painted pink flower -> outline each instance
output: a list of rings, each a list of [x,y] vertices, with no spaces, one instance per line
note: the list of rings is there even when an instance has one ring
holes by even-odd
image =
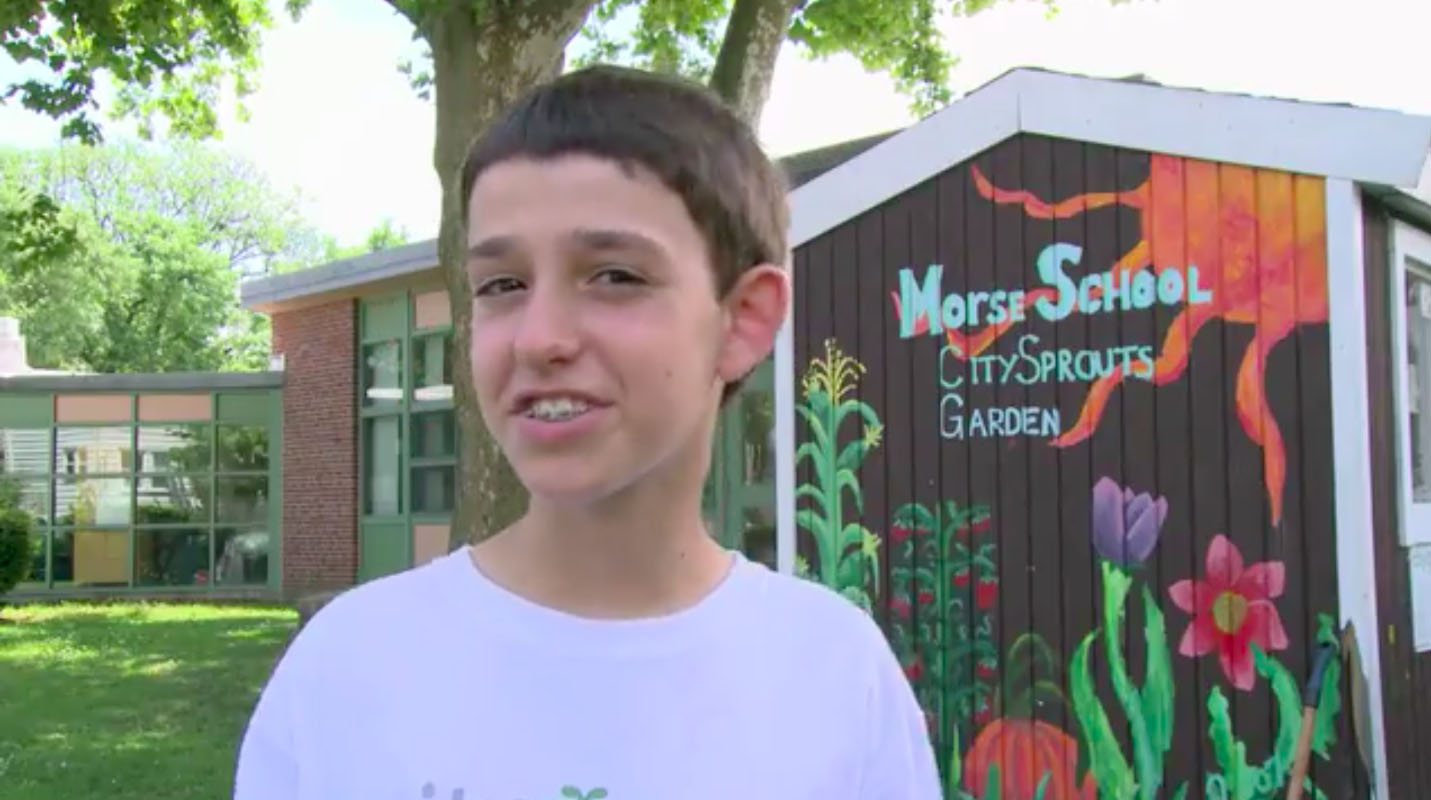
[[[1255,644],[1265,652],[1288,648],[1288,638],[1272,599],[1280,596],[1285,588],[1285,565],[1276,561],[1260,562],[1245,567],[1241,551],[1225,536],[1219,533],[1209,545],[1206,555],[1205,579],[1184,579],[1169,586],[1169,596],[1178,607],[1193,616],[1179,644],[1179,653],[1189,657],[1198,657],[1217,650],[1224,675],[1239,690],[1250,691],[1255,681],[1255,664],[1250,645]]]

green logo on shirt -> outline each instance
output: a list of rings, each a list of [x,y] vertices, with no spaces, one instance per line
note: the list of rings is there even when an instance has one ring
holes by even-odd
[[[561,798],[566,798],[570,800],[602,800],[608,797],[608,791],[604,788],[596,788],[586,791],[568,784],[561,789]],[[422,787],[421,795],[424,800],[431,800],[437,796],[437,787],[429,781]],[[450,793],[450,800],[465,800],[465,789],[457,788]]]

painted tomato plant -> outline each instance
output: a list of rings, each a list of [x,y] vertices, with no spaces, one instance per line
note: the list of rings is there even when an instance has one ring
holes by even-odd
[[[931,507],[909,502],[896,511],[890,530],[889,635],[924,709],[931,716],[931,731],[937,752],[945,752],[944,742],[970,736],[974,727],[993,716],[993,695],[999,655],[993,640],[993,608],[997,595],[997,568],[989,508],[979,505],[964,507],[949,499]]]

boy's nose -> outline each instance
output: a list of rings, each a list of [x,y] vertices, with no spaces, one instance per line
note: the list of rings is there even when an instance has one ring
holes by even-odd
[[[528,300],[522,310],[514,345],[518,358],[537,366],[571,359],[580,351],[579,317],[576,305],[568,293],[554,287],[545,289],[538,287],[530,292]]]

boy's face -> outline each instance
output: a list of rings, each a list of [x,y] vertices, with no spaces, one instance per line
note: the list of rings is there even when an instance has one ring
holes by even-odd
[[[643,168],[629,172],[613,161],[580,154],[542,160],[510,159],[485,169],[473,187],[468,225],[468,272],[472,289],[471,354],[475,392],[488,427],[533,497],[564,503],[589,503],[674,470],[704,470],[711,424],[723,383],[743,376],[769,353],[790,296],[786,272],[767,265],[747,273],[725,299],[718,299],[705,241],[679,197]]]

